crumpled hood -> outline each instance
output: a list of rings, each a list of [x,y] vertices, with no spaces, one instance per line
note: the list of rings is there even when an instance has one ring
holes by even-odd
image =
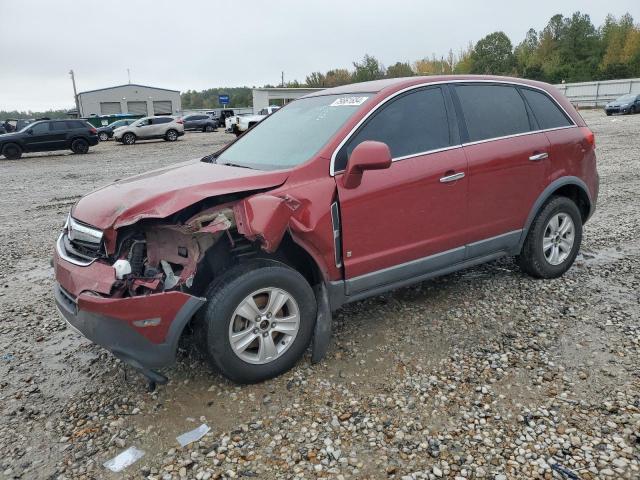
[[[204,199],[232,193],[273,188],[283,184],[288,176],[289,171],[264,171],[220,165],[196,161],[189,161],[149,172],[119,181],[95,191],[80,199],[72,210],[72,215],[75,219],[103,230],[130,225],[144,218],[164,218]]]

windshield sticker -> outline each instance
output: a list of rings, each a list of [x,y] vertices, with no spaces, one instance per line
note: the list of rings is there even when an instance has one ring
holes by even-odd
[[[336,99],[333,103],[330,104],[331,107],[342,106],[358,106],[363,104],[369,97],[365,96],[353,96],[351,97],[345,97]]]

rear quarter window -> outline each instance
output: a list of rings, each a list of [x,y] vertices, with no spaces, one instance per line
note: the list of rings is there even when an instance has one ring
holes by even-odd
[[[526,88],[522,88],[521,90],[535,117],[541,129],[548,129],[569,126],[573,125],[565,113],[561,110],[559,106],[544,93]]]
[[[512,135],[527,132],[531,130],[528,116],[524,101],[515,87],[508,85],[455,85],[455,91],[459,99],[468,135],[468,141],[472,142]]]

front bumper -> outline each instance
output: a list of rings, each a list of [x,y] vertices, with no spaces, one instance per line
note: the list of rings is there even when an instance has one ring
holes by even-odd
[[[630,107],[606,107],[604,111],[608,114],[626,114],[630,112]]]
[[[179,291],[170,291],[132,297],[113,297],[112,292],[116,283],[114,268],[100,260],[81,265],[65,260],[59,245],[54,254],[55,287],[54,295],[58,310],[69,324],[87,338],[109,350],[117,357],[137,368],[144,369],[162,368],[174,362],[179,339],[186,325],[205,300]]]
[[[54,289],[54,296],[58,310],[65,319],[74,329],[93,342],[109,350],[117,357],[138,369],[146,370],[166,367],[174,363],[179,339],[184,328],[192,316],[206,300],[179,292],[169,292],[138,297],[120,298],[106,298],[83,293],[75,298],[56,283]]]

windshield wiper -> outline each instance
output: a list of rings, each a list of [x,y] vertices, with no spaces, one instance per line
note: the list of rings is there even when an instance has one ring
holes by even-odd
[[[224,165],[229,166],[243,168],[251,169],[253,168],[246,165],[239,164],[233,163],[223,163],[219,165]]]

